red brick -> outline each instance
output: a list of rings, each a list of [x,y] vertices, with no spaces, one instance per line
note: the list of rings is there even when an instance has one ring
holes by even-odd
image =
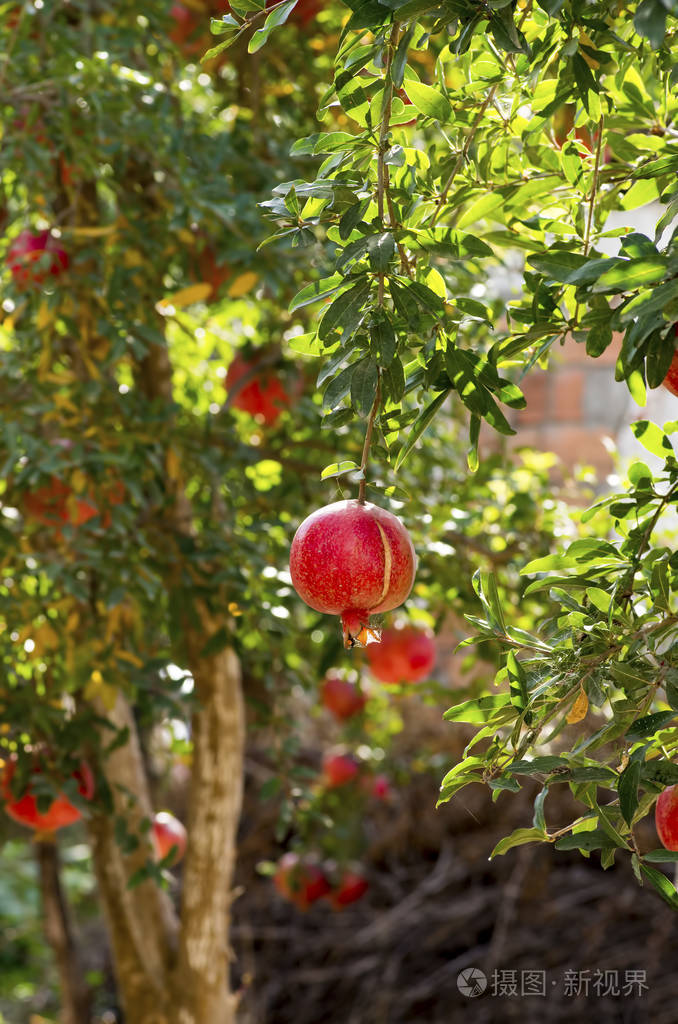
[[[527,403],[526,408],[518,412],[514,417],[514,426],[518,428],[523,425],[541,423],[549,417],[549,406],[550,374],[538,369],[533,369],[521,383],[520,386]]]
[[[561,422],[565,421],[580,423],[584,415],[583,401],[586,382],[586,371],[582,369],[565,369],[552,371],[552,400],[550,412],[552,421]]]

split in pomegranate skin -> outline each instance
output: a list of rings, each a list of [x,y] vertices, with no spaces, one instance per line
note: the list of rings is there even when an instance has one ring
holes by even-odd
[[[663,790],[658,796],[655,808],[655,825],[661,843],[667,850],[678,851],[678,785],[672,785]]]
[[[16,758],[13,757],[6,763],[2,779],[2,789],[6,813],[20,824],[40,832],[53,832],[74,823],[82,817],[81,811],[63,794],[59,794],[44,812],[39,812],[37,799],[30,787],[17,799],[12,795],[11,782],[16,770]],[[91,800],[94,794],[94,778],[91,770],[86,762],[82,762],[79,768],[72,776],[78,781],[78,791],[85,800]]]
[[[364,646],[370,615],[391,610],[401,605],[410,593],[415,578],[416,558],[410,537],[403,523],[393,514],[377,506],[355,500],[346,500],[334,503],[317,510],[301,523],[292,542],[290,557],[290,571],[294,587],[303,601],[316,611],[341,616],[346,647]]]
[[[368,647],[367,657],[371,672],[383,683],[416,683],[426,678],[432,670],[436,660],[436,648],[433,636],[427,631],[410,626],[399,628],[393,628],[382,631],[381,642]]]
[[[663,382],[663,386],[673,394],[678,396],[678,348],[674,353],[673,358],[666,376]],[[678,340],[678,323],[674,325],[674,334]]]

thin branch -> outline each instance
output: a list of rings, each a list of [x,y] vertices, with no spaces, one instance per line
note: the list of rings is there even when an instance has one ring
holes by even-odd
[[[471,145],[487,108],[494,100],[498,86],[494,85],[489,92],[479,110],[472,127],[451,173],[446,182],[438,199],[436,210],[429,226],[434,227],[443,209],[447,196],[456,176],[466,160]]]
[[[379,408],[381,399],[381,380],[379,377],[374,402],[369,417],[367,426],[360,467],[361,475],[358,500],[360,504],[365,504],[366,474],[366,469],[369,457],[369,453],[375,417]]]

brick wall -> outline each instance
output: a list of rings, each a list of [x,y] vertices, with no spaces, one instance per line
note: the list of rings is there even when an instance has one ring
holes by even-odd
[[[615,462],[609,441],[613,442],[623,456],[642,455],[647,461],[647,454],[635,441],[628,427],[635,419],[650,418],[661,424],[669,419],[678,418],[678,399],[662,388],[648,392],[647,405],[642,409],[632,399],[625,383],[615,381],[614,372],[620,341],[620,337],[596,360],[586,355],[585,347],[569,337],[562,346],[556,345],[551,351],[549,371],[533,368],[521,384],[527,403],[527,409],[512,414],[511,421],[518,434],[510,441],[513,447],[527,445],[554,452],[567,466],[590,465],[595,469],[600,485],[615,469]]]

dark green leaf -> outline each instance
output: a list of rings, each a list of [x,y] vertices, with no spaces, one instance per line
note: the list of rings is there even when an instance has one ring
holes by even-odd
[[[622,815],[627,825],[631,826],[634,814],[638,806],[638,789],[641,773],[641,763],[636,760],[631,760],[620,776],[618,786],[619,803]]]
[[[365,418],[369,415],[375,400],[379,379],[378,367],[374,360],[368,356],[356,363],[351,380],[351,403],[360,416]]]

